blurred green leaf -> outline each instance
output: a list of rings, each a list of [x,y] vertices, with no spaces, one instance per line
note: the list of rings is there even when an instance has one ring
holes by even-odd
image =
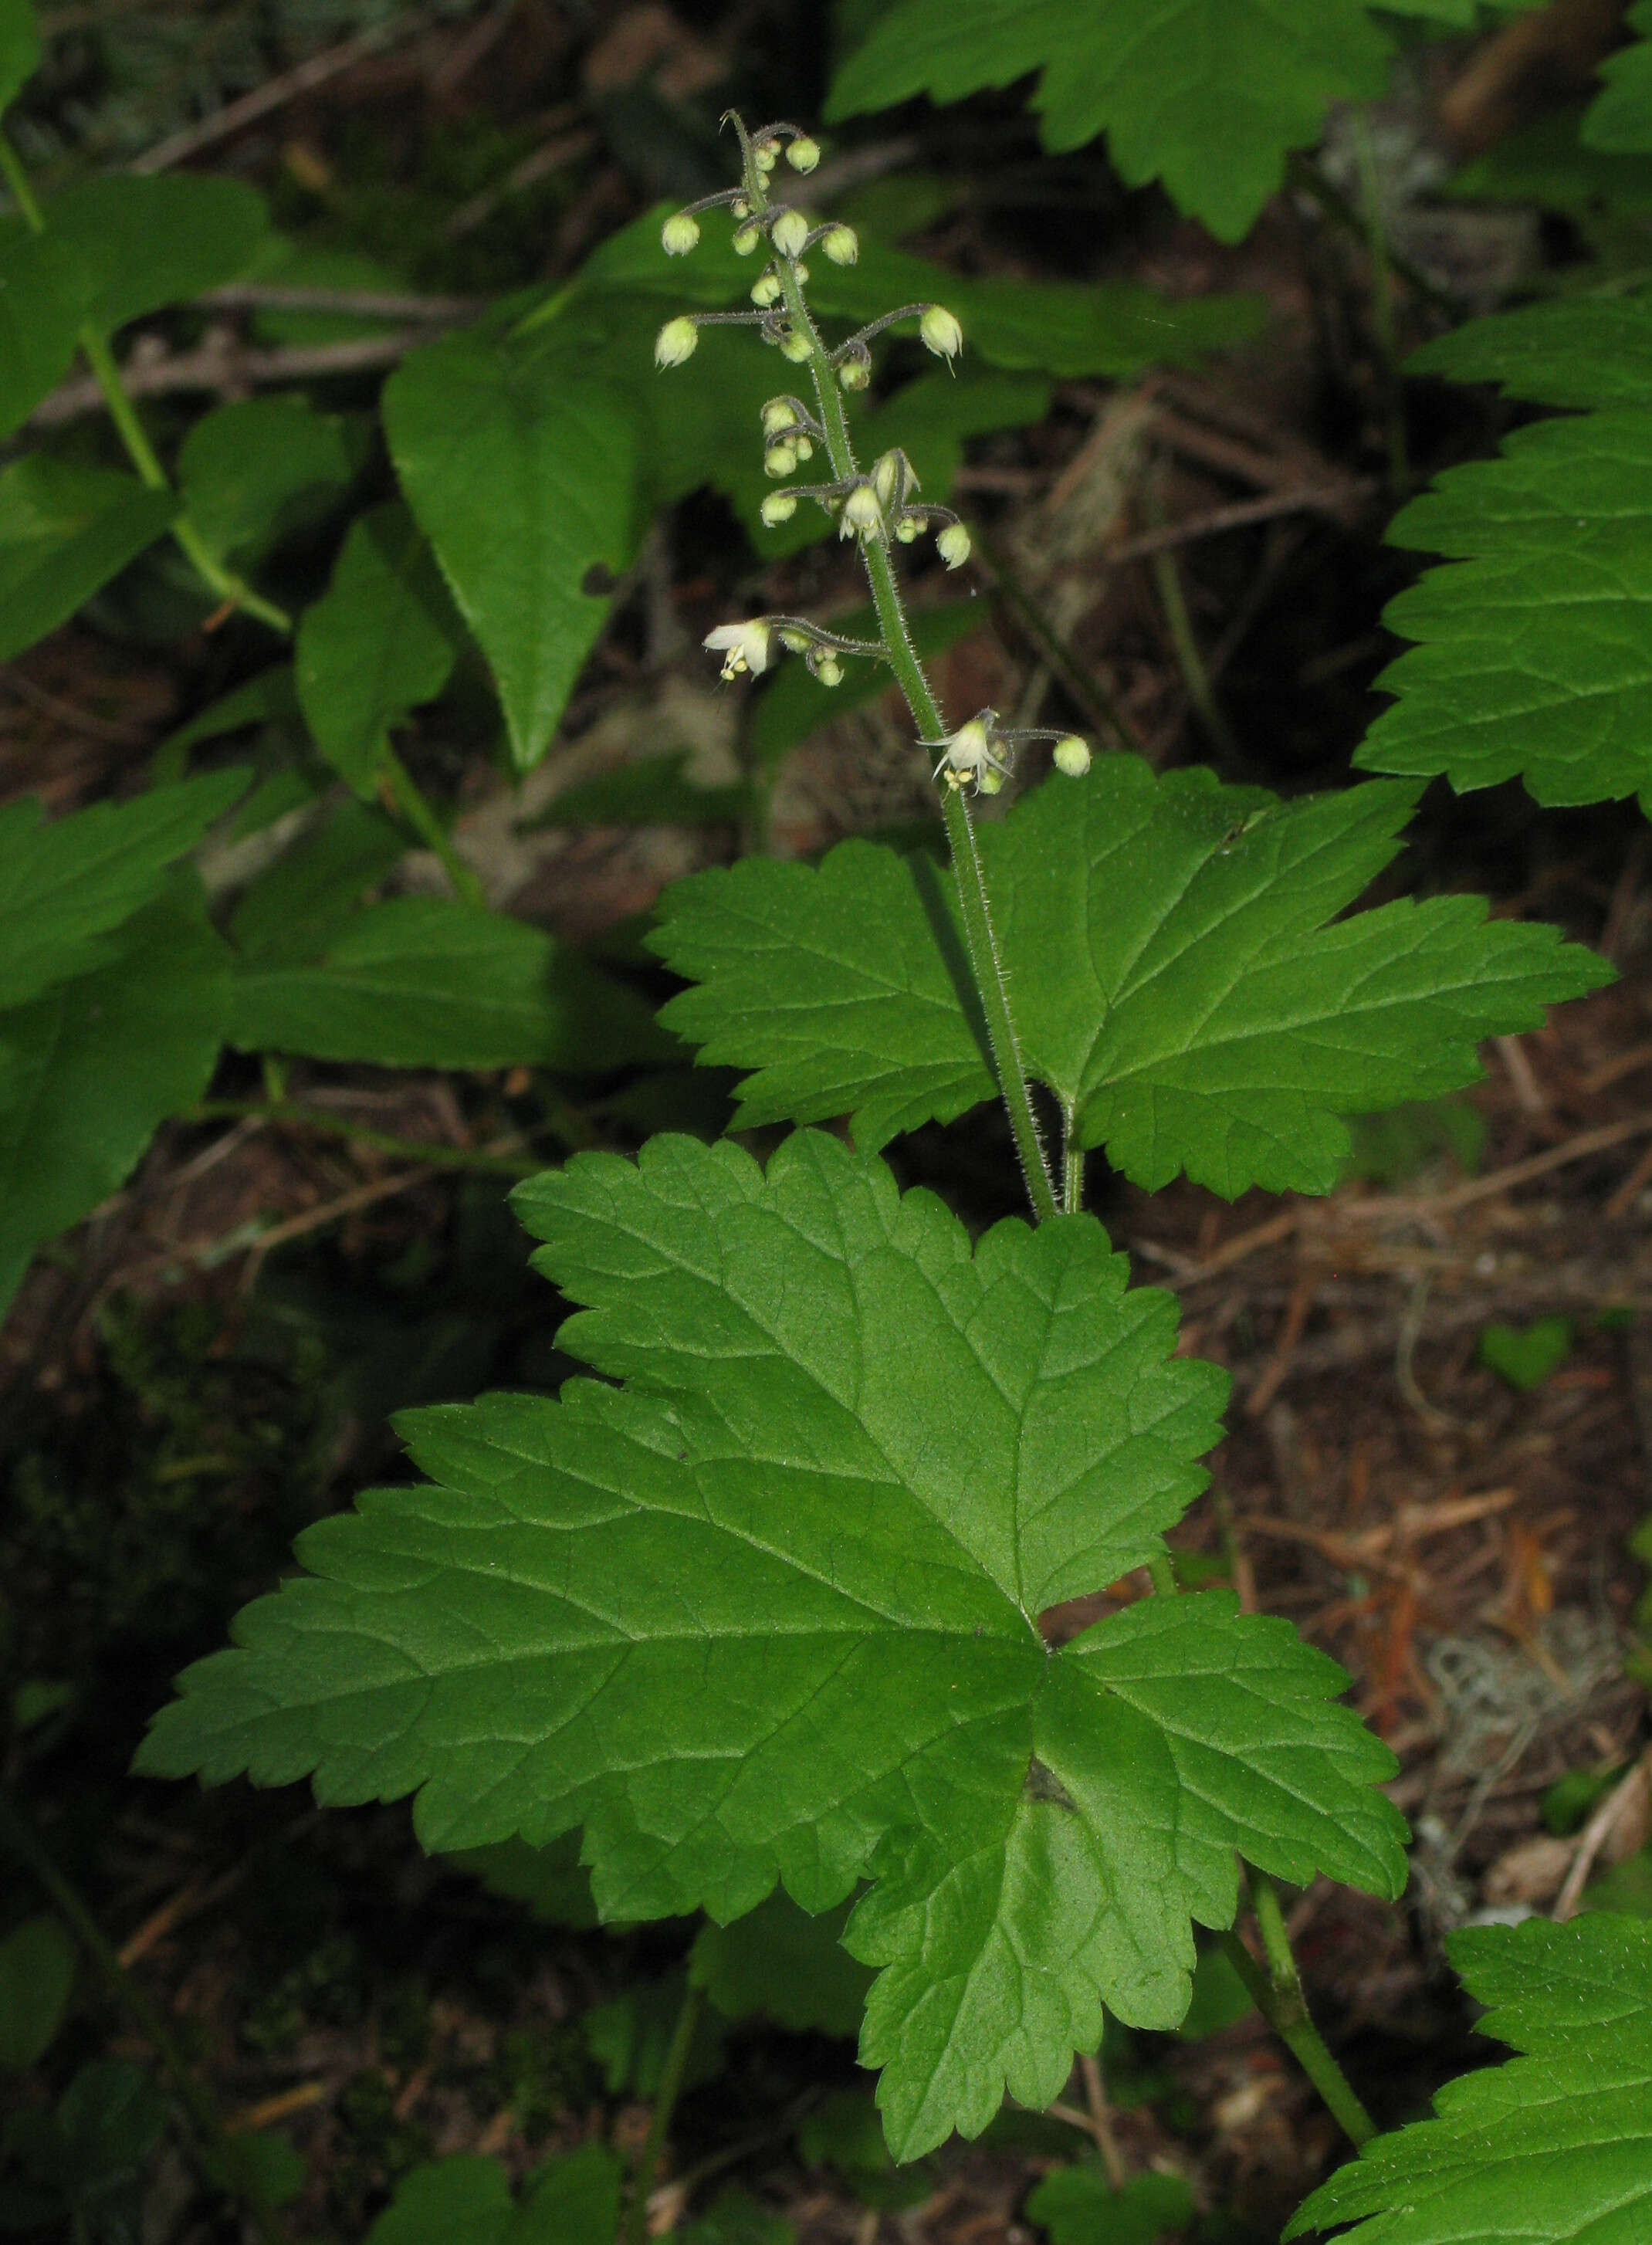
[[[326,938],[313,964],[243,968],[231,987],[228,1036],[240,1048],[396,1067],[484,1068],[535,1062],[592,1072],[675,1049],[640,999],[522,921],[438,898],[403,898],[365,907]]]
[[[148,489],[134,477],[101,469],[76,466],[35,452],[0,469],[0,661],[10,659],[66,621],[91,597],[163,533],[179,504],[173,492]]]
[[[582,1835],[577,1828],[558,1836],[543,1848],[531,1848],[518,1838],[482,1848],[453,1853],[448,1859],[456,1866],[476,1875],[489,1890],[525,1904],[537,1919],[583,1930],[598,1923],[588,1871],[579,1862]]]
[[[54,984],[105,964],[119,954],[118,925],[159,893],[170,867],[191,850],[246,789],[248,774],[234,769],[120,801],[100,803],[42,824],[37,803],[27,797],[0,808],[0,1008],[32,1001]]]
[[[287,535],[324,517],[338,502],[364,464],[367,447],[361,421],[317,411],[302,397],[282,396],[246,399],[219,407],[193,424],[179,451],[177,476],[189,516],[212,553],[220,560],[255,559]]]
[[[40,51],[34,10],[30,0],[0,0],[0,111],[3,109],[38,65]]]
[[[406,852],[406,841],[391,820],[366,804],[352,800],[341,803],[246,887],[231,920],[228,931],[244,961],[265,967],[314,959],[352,914],[362,893],[383,880]]]
[[[1190,2005],[1176,2032],[1185,2041],[1197,2041],[1221,2031],[1246,2015],[1253,2007],[1252,2000],[1222,1947],[1209,1943],[1202,1947],[1193,1976],[1193,1992]]]
[[[631,559],[636,528],[634,421],[624,403],[596,383],[566,378],[478,336],[460,334],[409,356],[386,388],[383,409],[392,455],[410,505],[429,539],[465,621],[483,650],[498,688],[515,764],[525,772],[542,758],[576,675],[610,609],[608,591],[583,589],[594,569],[608,573],[599,582],[608,586]]]
[[[240,277],[253,261],[268,227],[263,197],[244,182],[216,173],[179,173],[147,176],[123,173],[79,180],[51,200],[45,209],[46,239],[66,245],[79,257],[91,281],[87,315],[100,330],[112,331],[146,314],[183,302]]]
[[[702,825],[741,821],[749,806],[748,792],[743,785],[705,786],[686,777],[692,752],[678,750],[652,756],[572,783],[537,815],[518,824],[518,833],[547,828],[646,825]]]
[[[11,434],[64,375],[72,358],[91,284],[78,259],[67,246],[37,235],[16,220],[0,222],[0,437]]]
[[[1486,1326],[1479,1336],[1479,1353],[1481,1362],[1520,1392],[1534,1390],[1559,1368],[1571,1352],[1574,1328],[1569,1319],[1555,1316],[1538,1319],[1522,1328],[1496,1321]]]
[[[796,2233],[789,2221],[758,2204],[748,2194],[736,2187],[724,2191],[703,2217],[687,2224],[679,2234],[681,2245],[795,2245]]]
[[[78,1220],[122,1184],[161,1122],[201,1096],[218,1055],[228,999],[227,950],[207,923],[198,885],[180,877],[168,892],[127,923],[113,960],[6,1016],[3,1035],[15,1057],[15,1074],[0,1092],[0,1265]]]
[[[811,2031],[846,2038],[857,2037],[873,1973],[843,1950],[841,1939],[850,1905],[810,1916],[778,1887],[756,1909],[723,1927],[708,1920],[697,1936],[687,1964],[690,1984],[704,1989],[715,2009],[732,2020],[759,2013],[795,2031]]]
[[[72,1991],[77,1960],[74,1943],[55,1916],[41,1915],[23,1922],[0,1940],[0,2066],[21,2073],[35,2064],[54,2039]]]
[[[659,2087],[667,2055],[687,1996],[687,1983],[680,1972],[661,1980],[638,1982],[614,2001],[588,2011],[584,2023],[587,2047],[604,2069],[610,2094],[650,2098]],[[716,2077],[722,2069],[727,2028],[714,2010],[701,2011],[691,2040],[680,2086],[685,2092]]]
[[[1086,2163],[1059,2168],[1041,2180],[1026,2201],[1027,2214],[1048,2232],[1053,2245],[1152,2245],[1154,2239],[1185,2228],[1194,2218],[1193,2192],[1183,2177],[1149,2171],[1134,2176],[1115,2192],[1100,2164]]]
[[[1608,82],[1586,114],[1581,129],[1583,140],[1596,149],[1620,153],[1652,154],[1652,0],[1638,0],[1627,10],[1626,24],[1641,35],[1638,40],[1619,50],[1600,65],[1600,75]]]
[[[304,612],[297,633],[295,672],[299,700],[317,748],[350,787],[362,797],[371,797],[391,729],[418,706],[439,695],[450,675],[456,655],[457,622],[429,546],[406,508],[392,501],[353,521],[326,594]]]

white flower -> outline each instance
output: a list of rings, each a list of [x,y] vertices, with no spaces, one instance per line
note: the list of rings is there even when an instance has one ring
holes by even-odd
[[[858,252],[857,238],[853,229],[845,224],[839,223],[831,226],[822,238],[820,247],[828,259],[839,267],[853,266],[857,261]]]
[[[937,536],[937,548],[947,568],[951,570],[959,566],[969,559],[972,548],[968,532],[961,524],[953,523],[944,527]]]
[[[1053,752],[1053,759],[1058,770],[1069,777],[1076,778],[1084,776],[1092,765],[1092,752],[1087,743],[1080,736],[1068,735],[1057,742]]]
[[[800,173],[812,173],[819,162],[821,152],[817,144],[807,135],[793,139],[787,146],[786,154],[789,164]]]
[[[693,250],[701,240],[701,227],[692,214],[679,212],[664,221],[661,236],[662,247],[667,255],[683,255]]]
[[[866,536],[880,535],[884,528],[884,516],[875,491],[870,483],[862,480],[856,483],[845,498],[839,522],[840,538],[857,533]]]
[[[949,359],[956,356],[962,348],[963,337],[959,323],[952,314],[938,304],[930,304],[923,313],[920,323],[920,337],[926,348],[933,354]]]
[[[934,777],[946,773],[948,783],[955,787],[971,783],[977,790],[995,793],[1009,767],[997,729],[997,712],[985,709],[938,743],[944,751],[934,770]],[[996,775],[998,785],[988,784],[985,775]]]
[[[765,269],[749,292],[751,302],[761,309],[766,309],[778,302],[782,293],[782,285],[777,274],[771,267]]]
[[[762,521],[766,526],[774,527],[791,519],[796,512],[797,501],[793,493],[778,492],[765,496],[760,510]]]
[[[767,619],[758,618],[746,622],[716,627],[707,635],[703,643],[708,651],[724,653],[721,677],[727,682],[743,673],[760,674],[767,668],[769,658],[771,633]]]
[[[656,338],[654,355],[656,365],[662,369],[678,366],[692,356],[697,346],[697,329],[693,318],[681,315],[667,322],[660,330]]]
[[[809,231],[807,220],[800,211],[788,208],[775,218],[770,229],[770,239],[775,249],[789,258],[795,258],[800,255],[806,243]]]

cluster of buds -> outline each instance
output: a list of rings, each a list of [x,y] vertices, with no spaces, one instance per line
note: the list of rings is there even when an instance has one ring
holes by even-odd
[[[1050,729],[1005,729],[996,710],[986,707],[943,740],[921,744],[942,751],[932,775],[954,790],[967,787],[978,795],[994,796],[1000,792],[1013,766],[1016,749],[1026,743],[1045,740],[1053,743],[1052,756],[1056,769],[1069,777],[1080,777],[1089,770],[1093,753],[1082,736]]]

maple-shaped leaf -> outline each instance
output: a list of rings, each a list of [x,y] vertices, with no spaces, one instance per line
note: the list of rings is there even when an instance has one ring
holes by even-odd
[[[1054,777],[978,832],[1025,1065],[1075,1113],[1078,1137],[1145,1188],[1160,1188],[1180,1170],[1230,1198],[1249,1186],[1327,1191],[1350,1150],[1343,1116],[1438,1096],[1478,1077],[1477,1041],[1539,1024],[1543,1007],[1609,980],[1611,969],[1547,926],[1489,921],[1479,899],[1402,900],[1338,919],[1394,854],[1416,788],[1382,783],[1284,804],[1261,790],[1221,787],[1202,770],[1155,777],[1139,758],[1109,756],[1079,783]],[[696,986],[670,1000],[661,1018],[714,1063],[754,1069],[738,1094],[745,1124],[852,1115],[856,1143],[869,1150],[924,1120],[950,1120],[992,1091],[983,1033],[975,1021],[952,882],[927,858],[849,841],[814,869],[755,858],[689,878],[668,893],[652,946]]]
[[[579,1822],[601,1913],[629,1921],[704,1907],[722,1922],[755,1909],[779,1879],[806,1910],[831,1909],[870,1879],[845,1936],[852,1955],[882,1966],[863,2030],[893,2147],[904,2158],[989,2120],[1004,2091],[1042,2105],[1101,2032],[1101,2004],[1139,2025],[1173,2026],[1188,2004],[1193,1920],[1225,1926],[1236,1909],[1235,1853],[1299,1882],[1320,1870],[1387,1895],[1404,1884],[1403,1823],[1376,1786],[1395,1766],[1336,1698],[1346,1678],[1283,1623],[1242,1614],[1227,1594],[1155,1598],[1105,1618],[1056,1653],[1039,1633],[1040,1613],[1143,1564],[1205,1479],[1195,1462],[1218,1434],[1224,1375],[1173,1353],[1178,1312],[1167,1294],[1136,1289],[1093,1217],[999,1224],[975,1245],[943,1204],[819,1133],[789,1138],[764,1171],[733,1143],[655,1138],[637,1162],[586,1155],[518,1192],[544,1272],[585,1309],[560,1326],[558,1346],[604,1377],[568,1381],[559,1398],[498,1395],[402,1421],[428,1483],[374,1492],[301,1539],[308,1574],[239,1618],[237,1646],[192,1668],[141,1754],[148,1773],[283,1783],[312,1774],[320,1800],[351,1803],[417,1792],[420,1835],[437,1849],[551,1838]]]
[[[1368,769],[1446,776],[1459,790],[1475,790],[1518,775],[1540,804],[1570,805],[1638,793],[1652,803],[1652,296],[1538,306],[1472,323],[1413,356],[1411,368],[1466,381],[1495,379],[1517,398],[1599,410],[1518,430],[1496,459],[1450,470],[1394,519],[1391,541],[1452,557],[1390,604],[1384,621],[1418,645],[1391,665],[1377,682],[1399,698],[1375,722],[1356,760]]]
[[[1451,1937],[1447,1948],[1470,1995],[1491,2008],[1476,2027],[1525,2054],[1452,2081],[1435,2097],[1436,2117],[1378,2137],[1304,2201],[1283,2236],[1351,2223],[1348,2245],[1639,2245],[1652,2234],[1652,1922],[1600,1912],[1561,1925],[1534,1918],[1516,1927],[1467,1928]]]
[[[965,10],[952,0],[904,0],[877,15],[870,36],[851,53],[835,81],[825,112],[829,120],[888,106],[922,92],[944,103],[1042,71],[1034,100],[1046,149],[1074,149],[1106,130],[1113,166],[1132,187],[1160,177],[1177,205],[1228,241],[1242,236],[1282,180],[1286,152],[1316,143],[1332,101],[1371,99],[1381,94],[1393,44],[1361,0],[979,0]]]

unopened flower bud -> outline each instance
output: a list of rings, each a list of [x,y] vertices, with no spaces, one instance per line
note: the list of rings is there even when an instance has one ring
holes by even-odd
[[[1084,776],[1091,767],[1092,753],[1087,743],[1080,736],[1069,735],[1058,741],[1053,751],[1053,760],[1058,770],[1069,777],[1077,778]]]
[[[927,526],[927,519],[923,514],[909,511],[902,513],[896,524],[896,537],[903,544],[911,544],[922,535]]]
[[[815,643],[808,633],[795,627],[780,628],[779,635],[783,648],[795,654],[807,654]]]
[[[991,764],[982,766],[976,777],[976,790],[979,795],[994,796],[1002,791],[1005,782],[1005,775]]]
[[[812,441],[807,435],[798,434],[790,440],[799,462],[806,462],[813,457],[814,447]]]
[[[798,463],[796,451],[790,443],[782,442],[769,446],[765,454],[764,464],[765,472],[772,478],[779,478],[789,475],[794,471]]]
[[[761,421],[764,437],[770,437],[789,430],[795,425],[796,416],[796,407],[789,398],[776,397],[768,400],[762,408]]]
[[[695,248],[701,239],[701,228],[695,218],[687,212],[680,212],[667,219],[662,227],[661,238],[663,251],[669,255],[685,255]]]
[[[840,536],[856,534],[870,536],[881,534],[884,526],[883,513],[875,491],[870,483],[863,480],[856,483],[845,498],[839,525]]]
[[[777,492],[766,496],[760,509],[761,518],[765,526],[774,527],[791,519],[796,512],[797,501],[791,492]]]
[[[948,570],[957,569],[969,559],[972,548],[968,532],[961,524],[953,523],[944,526],[937,537],[937,548]]]
[[[654,354],[656,366],[664,369],[681,364],[694,353],[697,346],[697,328],[693,319],[686,315],[680,315],[666,322],[656,337]]]
[[[794,263],[794,275],[800,286],[807,284],[809,277],[809,269],[806,262],[797,259]]]
[[[760,142],[754,146],[753,154],[757,168],[763,173],[773,172],[780,157],[778,144],[770,139]]]
[[[812,666],[813,675],[823,684],[829,688],[840,685],[843,675],[842,666],[835,653],[829,650],[823,650],[816,657]]]
[[[901,462],[897,452],[891,451],[882,455],[874,465],[872,471],[872,484],[881,507],[885,513],[893,512],[900,498]]]
[[[729,206],[730,214],[736,221],[748,219],[751,214],[751,207],[748,202],[742,198],[737,198]]]
[[[761,309],[767,309],[779,301],[782,293],[782,287],[778,275],[770,266],[761,275],[749,291],[751,302]]]
[[[795,258],[801,254],[808,238],[809,227],[807,220],[800,211],[787,208],[775,218],[770,230],[770,237],[775,249],[789,258]]]
[[[817,144],[810,138],[805,135],[794,138],[787,146],[786,154],[789,164],[800,173],[811,173],[819,163],[821,152]]]
[[[858,254],[858,241],[854,230],[846,224],[839,223],[832,225],[822,238],[820,246],[826,257],[836,265],[842,267],[851,266],[856,262]]]
[[[782,338],[780,346],[783,356],[791,363],[802,364],[808,361],[810,355],[810,345],[806,336],[796,329],[789,329]]]
[[[733,248],[737,254],[744,256],[754,253],[762,238],[762,230],[755,221],[748,220],[738,227],[733,236]]]
[[[870,384],[871,370],[868,361],[858,358],[850,358],[843,362],[839,370],[839,378],[843,387],[847,390],[857,392],[864,390]]]
[[[959,323],[952,314],[938,304],[931,304],[924,311],[920,322],[920,337],[926,348],[933,354],[949,359],[956,356],[962,348],[963,337]]]

